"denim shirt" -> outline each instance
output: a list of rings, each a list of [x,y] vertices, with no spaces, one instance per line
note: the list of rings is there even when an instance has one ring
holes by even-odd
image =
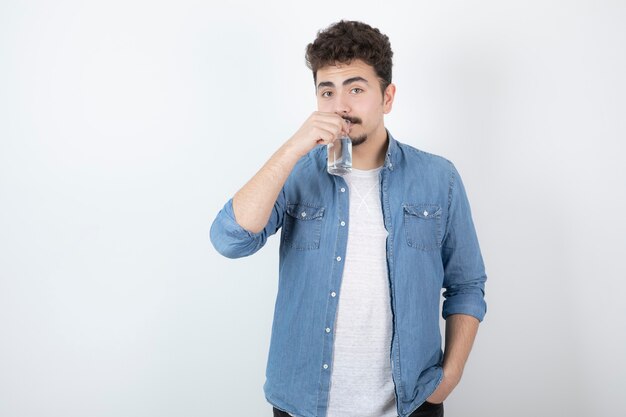
[[[444,319],[451,314],[471,315],[482,321],[486,311],[484,297],[485,271],[466,193],[458,172],[449,160],[398,142],[388,133],[388,145],[384,166],[379,175],[384,225],[388,233],[386,250],[393,328],[390,360],[399,416],[406,417],[421,405],[441,383],[443,358],[439,318],[440,311]],[[277,408],[299,417],[326,417],[333,360],[334,329],[350,225],[348,186],[343,178],[326,173],[326,148],[318,146],[298,161],[279,194],[265,228],[257,233],[248,232],[235,221],[231,198],[218,214],[211,227],[210,237],[215,248],[224,256],[235,258],[251,255],[262,248],[268,238],[282,227],[279,255],[279,281],[264,389],[266,399]],[[439,310],[443,288],[443,307]]]

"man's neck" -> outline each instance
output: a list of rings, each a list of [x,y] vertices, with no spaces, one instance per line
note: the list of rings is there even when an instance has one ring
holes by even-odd
[[[363,143],[353,148],[353,167],[356,169],[366,170],[378,168],[384,164],[386,151],[388,146],[388,141],[387,132],[383,127],[381,132],[372,137],[371,136]]]

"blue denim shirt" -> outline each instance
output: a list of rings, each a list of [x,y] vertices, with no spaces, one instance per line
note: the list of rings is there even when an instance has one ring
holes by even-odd
[[[390,359],[399,416],[406,417],[421,405],[441,382],[443,357],[439,320],[441,292],[444,288],[442,315],[461,314],[471,315],[482,321],[486,310],[484,298],[485,270],[463,183],[453,164],[448,160],[401,143],[388,134],[389,141],[384,166],[379,175],[384,225],[388,232],[386,247],[391,307],[393,315],[393,333]],[[348,185],[342,177],[330,175],[326,170],[326,153],[323,146],[318,146],[298,161],[283,187],[264,230],[251,234],[235,221],[231,198],[217,215],[210,232],[212,243],[222,255],[233,258],[251,255],[262,248],[268,238],[282,227],[280,246],[279,281],[264,389],[267,400],[276,407],[299,417],[326,417],[333,360],[334,331],[326,332],[326,328],[334,329],[350,225]]]

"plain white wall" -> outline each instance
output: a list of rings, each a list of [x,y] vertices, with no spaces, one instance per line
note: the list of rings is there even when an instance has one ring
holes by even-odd
[[[300,125],[315,107],[312,76],[304,64],[304,49],[319,29],[342,18],[364,20],[389,35],[395,54],[394,79],[399,92],[386,125],[399,140],[453,160],[465,180],[487,268],[487,314],[461,384],[446,402],[446,416],[625,416],[623,389],[626,372],[626,263],[626,172],[624,166],[626,131],[626,4],[622,1],[584,1],[254,2],[146,1],[61,2],[0,2],[0,415],[9,417],[44,416],[271,416],[262,391],[277,280],[277,235],[256,256],[235,261],[220,257],[209,244],[208,227],[221,206]]]

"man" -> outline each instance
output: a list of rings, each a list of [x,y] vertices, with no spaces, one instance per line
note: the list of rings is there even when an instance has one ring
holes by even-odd
[[[253,254],[281,227],[279,284],[264,389],[267,400],[274,406],[274,416],[323,417],[443,416],[443,402],[459,382],[479,324],[487,310],[484,298],[485,271],[466,195],[457,170],[450,161],[395,141],[384,125],[384,115],[391,111],[396,87],[391,82],[392,52],[387,36],[361,22],[341,21],[318,33],[316,40],[307,47],[307,63],[313,71],[318,107],[295,134],[280,147],[255,176],[226,203],[211,227],[211,239],[216,249],[225,256],[235,258]],[[353,171],[344,177],[327,174],[325,145],[347,134],[353,143]],[[441,289],[444,297],[442,314],[446,321],[444,354],[441,349],[439,322]]]

